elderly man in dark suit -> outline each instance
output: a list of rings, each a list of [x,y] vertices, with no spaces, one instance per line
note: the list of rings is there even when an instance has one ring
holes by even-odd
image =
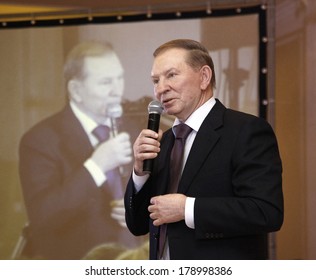
[[[120,60],[110,45],[93,42],[87,42],[77,45],[68,55],[64,68],[64,73],[69,96],[69,102],[62,111],[42,121],[29,130],[23,137],[20,144],[20,176],[29,222],[28,238],[24,258],[57,259],[81,259],[94,247],[105,243],[109,244],[109,256],[113,257],[111,247],[118,246],[121,253],[121,248],[133,246],[138,242],[135,238],[126,228],[123,201],[124,190],[119,182],[121,178],[119,168],[131,162],[132,154],[130,138],[137,123],[130,118],[126,120],[122,114],[120,105],[124,88],[124,73]],[[100,127],[104,135],[97,132]],[[118,130],[118,120],[122,124]]]
[[[206,48],[196,41],[179,39],[168,42],[159,47],[154,53],[154,61],[151,73],[156,97],[161,103],[166,113],[176,117],[173,128],[163,134],[147,129],[143,129],[134,144],[134,170],[125,194],[126,221],[131,232],[136,235],[143,235],[150,232],[150,259],[264,259],[268,258],[267,247],[267,234],[280,229],[283,219],[282,168],[276,137],[271,127],[264,119],[225,108],[220,101],[214,98],[215,78],[213,62]],[[152,173],[148,174],[143,169],[144,160],[155,159]],[[184,145],[181,162],[175,160],[177,145]]]

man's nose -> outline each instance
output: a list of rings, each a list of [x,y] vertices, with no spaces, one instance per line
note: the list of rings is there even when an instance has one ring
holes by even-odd
[[[168,83],[165,79],[160,79],[158,83],[156,85],[155,90],[157,95],[160,95],[164,93],[170,89],[170,87]]]
[[[124,86],[124,82],[120,79],[115,79],[114,81],[113,79],[112,86],[112,95],[118,96],[122,96],[123,94]]]

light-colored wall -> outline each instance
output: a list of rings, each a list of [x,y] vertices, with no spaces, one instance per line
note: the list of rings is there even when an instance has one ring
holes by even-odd
[[[284,171],[285,219],[283,228],[277,235],[277,255],[279,259],[316,259],[316,221],[315,217],[316,209],[316,174],[315,170],[316,162],[316,93],[315,89],[316,57],[316,2],[312,0],[305,1],[277,0],[276,5],[276,106],[275,125],[283,161]]]

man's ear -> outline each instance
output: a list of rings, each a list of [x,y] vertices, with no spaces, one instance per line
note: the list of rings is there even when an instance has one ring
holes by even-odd
[[[78,81],[76,80],[69,80],[67,86],[67,87],[69,94],[69,98],[75,102],[78,103],[80,103],[82,99],[80,93],[80,86]]]
[[[201,86],[200,84],[201,90],[206,90],[206,89],[210,84],[212,76],[212,72],[211,68],[207,65],[205,65],[200,69],[201,79]]]

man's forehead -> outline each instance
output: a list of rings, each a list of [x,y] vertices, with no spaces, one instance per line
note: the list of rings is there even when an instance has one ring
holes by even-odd
[[[166,51],[163,53],[155,57],[152,68],[151,74],[154,75],[159,74],[157,73],[162,72],[166,73],[183,67],[187,64],[185,63],[186,55],[185,57],[186,51],[181,49],[173,49],[169,51]]]

